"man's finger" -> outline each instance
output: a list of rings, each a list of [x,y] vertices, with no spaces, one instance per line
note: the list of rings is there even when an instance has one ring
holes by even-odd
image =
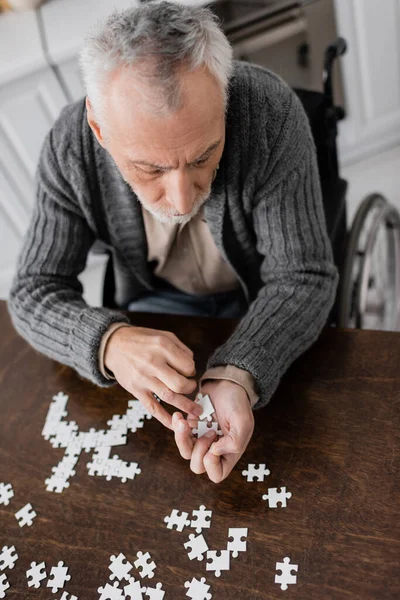
[[[150,392],[146,394],[134,394],[134,397],[139,399],[145,407],[148,412],[162,424],[169,429],[173,430],[172,423],[172,419],[170,415],[161,405],[154,397]]]
[[[203,459],[203,463],[209,479],[215,483],[219,483],[225,479],[230,473],[237,462],[240,456],[233,454],[229,454],[226,456],[216,456],[210,451],[206,453]]]
[[[189,425],[188,424],[183,417],[180,412],[175,412],[172,417],[172,423],[175,434],[175,441],[177,445],[179,451],[182,457],[187,460],[191,459],[194,442]]]
[[[210,446],[214,441],[217,433],[213,430],[211,430],[195,441],[192,453],[190,467],[193,472],[197,474],[200,474],[205,472],[204,460],[203,460],[208,451]]]
[[[171,390],[159,380],[154,378],[151,382],[152,389],[151,392],[156,394],[163,402],[165,402],[186,413],[192,413],[200,410],[200,407],[191,400],[182,394],[175,393]]]

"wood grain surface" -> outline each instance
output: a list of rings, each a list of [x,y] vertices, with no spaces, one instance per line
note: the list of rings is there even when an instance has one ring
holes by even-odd
[[[165,600],[187,599],[184,581],[205,576],[215,600],[261,600],[283,598],[314,600],[374,599],[379,600],[400,599],[400,333],[325,329],[316,344],[289,369],[269,406],[255,413],[256,430],[247,450],[230,477],[220,484],[212,484],[205,475],[194,475],[176,449],[172,433],[152,419],[139,432],[128,434],[128,444],[113,450],[124,460],[138,462],[143,472],[128,483],[88,476],[86,465],[92,454],[83,452],[69,488],[61,494],[46,492],[44,481],[62,457],[64,449],[55,449],[40,435],[52,396],[59,391],[69,394],[68,419],[76,421],[81,431],[106,428],[112,414],[124,414],[130,395],[118,386],[103,390],[80,378],[74,371],[40,355],[17,336],[10,323],[5,304],[0,304],[1,343],[0,348],[0,481],[12,483],[15,495],[8,506],[0,506],[0,547],[15,545],[20,558],[13,570],[6,571],[11,587],[5,598],[44,599],[61,598],[62,591],[52,595],[50,588],[28,588],[25,574],[32,561],[45,561],[48,569],[62,559],[68,566],[72,579],[64,588],[82,600],[98,599],[97,588],[107,583],[110,555],[124,553],[133,564],[137,551],[150,552],[157,565],[155,576],[147,585],[161,581],[166,592]],[[189,561],[183,545],[194,530],[168,531],[163,519],[174,508],[190,512],[203,504],[213,511],[212,528],[203,532],[211,549],[226,549],[228,527],[249,527],[247,552],[231,559],[231,570],[218,577],[205,569],[205,562]],[[143,314],[132,314],[135,324],[173,331],[194,351],[198,376],[204,371],[208,355],[229,336],[236,324],[234,320]],[[275,565],[287,556],[298,565],[298,583],[283,591],[274,583]],[[261,497],[269,488],[283,485],[293,494],[286,508],[269,509]],[[248,483],[240,472],[250,463],[266,463],[271,473],[264,483]],[[30,501],[38,515],[31,527],[19,528],[14,513]]]

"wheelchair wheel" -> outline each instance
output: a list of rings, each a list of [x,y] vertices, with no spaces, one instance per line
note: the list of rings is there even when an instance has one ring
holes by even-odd
[[[375,193],[366,197],[357,211],[348,239],[344,267],[341,279],[339,294],[338,326],[363,329],[400,330],[400,214],[382,195]]]

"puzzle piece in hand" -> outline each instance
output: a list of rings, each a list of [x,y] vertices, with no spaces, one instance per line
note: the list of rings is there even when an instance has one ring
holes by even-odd
[[[199,418],[201,420],[207,419],[208,421],[212,421],[212,415],[215,411],[214,407],[208,395],[204,395],[200,393],[196,396],[195,402],[203,408],[203,411]]]
[[[118,583],[116,580],[112,586],[107,582],[104,587],[98,588],[98,592],[100,596],[99,600],[123,600],[124,596],[123,591],[118,587]]]
[[[38,564],[35,562],[31,562],[31,567],[26,572],[27,581],[28,587],[33,587],[37,589],[41,586],[41,581],[47,578],[46,567],[45,562]]]
[[[215,571],[215,576],[220,577],[222,570],[230,570],[230,552],[227,550],[222,550],[218,552],[209,550],[207,553],[207,558],[206,571]]]
[[[71,578],[71,576],[67,574],[69,568],[64,565],[63,561],[59,561],[58,565],[51,568],[50,576],[47,582],[47,587],[52,587],[52,593],[56,593],[60,589],[64,587],[66,581],[69,581]]]
[[[32,505],[28,503],[16,513],[15,512],[15,516],[18,521],[20,527],[22,527],[26,525],[31,526],[33,522],[33,520],[37,515],[35,511],[33,510]]]
[[[128,586],[124,586],[124,593],[126,599],[128,596],[130,600],[144,600],[143,595],[147,589],[146,587],[142,587],[140,581],[133,578],[135,577],[130,577]]]
[[[212,594],[207,592],[210,588],[210,586],[206,584],[206,580],[203,576],[200,581],[193,577],[192,582],[186,581],[184,585],[188,590],[185,595],[194,600],[211,600]]]
[[[204,559],[204,554],[209,550],[208,546],[204,537],[202,534],[195,536],[194,534],[190,534],[188,539],[190,540],[183,544],[186,549],[191,548],[191,551],[187,554],[190,560],[196,559],[200,561]]]
[[[246,477],[247,475],[247,481],[254,481],[254,477],[258,482],[263,482],[266,476],[270,475],[270,470],[266,468],[266,464],[259,464],[256,468],[256,464],[248,464],[247,470],[242,470],[242,475]]]
[[[145,594],[148,596],[149,600],[163,600],[164,596],[165,596],[165,592],[162,588],[162,583],[157,583],[156,588],[148,587],[147,586]]]
[[[122,578],[129,582],[130,576],[129,574],[133,567],[133,565],[129,562],[124,554],[120,553],[117,557],[113,554],[110,558],[110,562],[109,569],[111,572],[110,576],[109,576],[111,580],[117,579],[120,581]]]
[[[150,552],[144,553],[140,551],[136,553],[138,558],[134,563],[134,564],[137,569],[141,568],[143,570],[139,571],[141,578],[147,577],[150,578],[154,578],[154,570],[156,569],[156,565],[154,561],[151,561],[151,557]]]
[[[292,496],[291,492],[286,492],[286,487],[281,487],[279,493],[277,488],[268,488],[268,494],[264,494],[262,497],[263,500],[268,500],[269,508],[273,508],[277,507],[278,503],[280,503],[282,508],[287,506],[286,500],[291,498]]]
[[[209,423],[206,421],[198,421],[197,424],[197,428],[192,428],[192,433],[198,437],[199,438],[203,436],[207,433],[212,430],[216,431],[217,435],[222,436],[223,434],[222,430],[218,429],[219,425],[217,422],[213,422]]]
[[[171,515],[164,518],[164,522],[167,523],[167,529],[173,529],[175,525],[176,530],[182,532],[184,528],[191,525],[191,521],[188,518],[189,514],[187,512],[183,512],[182,511],[180,515],[178,510],[174,509],[171,513]]]
[[[198,510],[193,510],[192,515],[196,517],[196,519],[192,519],[190,523],[190,527],[195,529],[198,534],[201,533],[202,529],[210,528],[211,524],[212,510],[206,510],[206,507],[203,505],[201,505]]]
[[[227,548],[228,551],[232,552],[232,556],[235,558],[237,557],[239,552],[246,551],[247,547],[247,541],[246,539],[248,535],[248,528],[229,528],[228,536],[233,539],[232,541],[228,541]],[[246,538],[243,540],[240,538]]]
[[[7,547],[9,546],[4,546],[0,554],[0,572],[6,569],[13,569],[18,558],[18,554],[16,552],[15,546]]]
[[[5,506],[9,505],[10,501],[10,499],[14,496],[14,492],[11,484],[7,484],[0,482],[0,505],[5,505]]]
[[[6,594],[5,595],[6,590],[10,588],[10,585],[7,580],[6,574],[4,574],[0,576],[0,598],[5,598]]]
[[[288,584],[297,584],[297,576],[291,574],[291,571],[298,571],[298,565],[294,564],[290,564],[290,557],[285,557],[282,563],[276,562],[276,570],[281,570],[281,575],[275,575],[275,583],[281,584],[281,589],[284,590],[288,589]]]

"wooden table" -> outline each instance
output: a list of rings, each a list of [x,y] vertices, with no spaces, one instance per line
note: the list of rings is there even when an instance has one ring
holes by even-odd
[[[79,378],[72,370],[47,359],[35,352],[13,331],[4,302],[0,306],[2,340],[0,350],[1,397],[0,402],[0,481],[13,483],[15,495],[8,506],[0,506],[0,547],[15,545],[20,558],[13,570],[6,571],[11,587],[6,598],[42,599],[61,598],[62,590],[53,595],[45,582],[40,589],[28,588],[25,573],[32,561],[45,561],[48,569],[62,559],[68,566],[72,579],[64,589],[84,600],[98,599],[97,588],[107,583],[110,556],[122,552],[134,563],[137,551],[150,552],[157,565],[155,580],[147,580],[149,585],[161,581],[166,591],[165,600],[187,598],[184,581],[205,576],[215,600],[254,600],[284,598],[311,600],[378,599],[400,599],[400,425],[400,333],[325,329],[317,343],[298,360],[287,373],[270,405],[256,413],[255,434],[244,456],[228,479],[216,486],[204,475],[194,475],[179,455],[171,433],[153,419],[141,430],[128,436],[128,444],[114,449],[121,459],[138,462],[143,473],[127,483],[88,476],[86,465],[92,455],[83,452],[69,489],[60,494],[47,492],[44,482],[65,451],[53,448],[40,434],[52,396],[61,390],[69,395],[68,418],[77,422],[81,431],[106,428],[111,415],[125,413],[129,395],[121,388],[101,389]],[[220,578],[205,570],[205,562],[189,561],[183,545],[192,529],[181,533],[167,529],[163,519],[174,508],[190,512],[203,504],[213,510],[212,527],[204,532],[211,549],[226,549],[228,527],[249,527],[248,551],[231,560],[231,571],[222,573]],[[236,321],[199,318],[173,317],[134,313],[136,324],[174,331],[194,352],[198,373],[203,372],[208,354],[232,332]],[[299,566],[297,583],[284,591],[274,582],[275,564],[287,556]],[[284,485],[293,495],[286,508],[270,509],[261,498],[268,488]],[[266,463],[272,473],[264,483],[248,483],[240,473],[248,463]],[[30,501],[38,515],[31,527],[20,528],[13,514]]]

